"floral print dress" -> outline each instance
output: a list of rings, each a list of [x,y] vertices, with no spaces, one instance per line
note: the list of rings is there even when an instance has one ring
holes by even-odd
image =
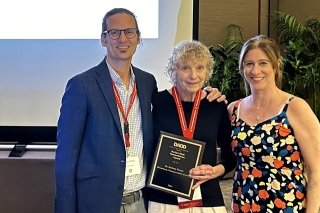
[[[304,174],[304,164],[299,147],[294,135],[294,132],[288,120],[286,113],[288,105],[293,97],[291,97],[285,105],[279,114],[269,119],[254,126],[248,125],[238,117],[240,108],[240,100],[236,103],[231,116],[232,128],[232,148],[237,158],[237,166],[234,178],[233,190],[232,195],[233,203],[232,207],[234,212],[303,212],[305,203],[306,181]]]

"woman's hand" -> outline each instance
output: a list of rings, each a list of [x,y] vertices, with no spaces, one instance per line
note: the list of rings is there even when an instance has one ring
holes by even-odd
[[[225,170],[223,165],[219,164],[220,165],[213,166],[206,164],[202,164],[204,165],[201,165],[191,169],[189,172],[189,177],[193,179],[198,180],[194,186],[192,188],[193,190],[203,183],[209,180],[216,178],[220,176],[224,173]]]
[[[220,91],[216,88],[213,88],[209,86],[208,86],[203,89],[204,96],[205,94],[206,96],[206,97],[209,101],[210,102],[215,101],[213,100],[217,100],[219,102],[225,101],[224,102],[226,105],[228,102],[225,95],[222,95]],[[208,93],[208,94],[205,93],[209,92]]]

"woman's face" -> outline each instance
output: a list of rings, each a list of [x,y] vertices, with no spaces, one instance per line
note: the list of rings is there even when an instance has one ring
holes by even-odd
[[[195,59],[193,60],[185,61],[179,64],[177,71],[176,86],[179,92],[182,99],[188,99],[185,101],[192,101],[196,92],[202,88],[204,86],[208,72],[206,65],[206,64],[203,60],[199,60]]]
[[[250,86],[251,90],[259,90],[268,89],[275,85],[275,71],[272,64],[270,60],[264,52],[259,48],[255,48],[248,51],[245,56],[243,62],[243,67],[244,77]]]

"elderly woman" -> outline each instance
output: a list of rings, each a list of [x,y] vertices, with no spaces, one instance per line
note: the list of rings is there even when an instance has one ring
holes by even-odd
[[[237,157],[238,166],[236,170],[232,196],[234,212],[299,212],[318,213],[320,209],[320,168],[318,163],[320,156],[320,127],[318,119],[304,100],[281,90],[282,66],[280,51],[275,41],[264,36],[257,36],[248,40],[243,46],[240,54],[239,69],[246,86],[248,96],[241,100],[229,104],[229,111],[232,121],[232,148]],[[308,182],[306,185],[305,168],[308,172]]]
[[[148,212],[155,212],[159,213],[164,212],[195,212],[226,212],[222,194],[220,189],[218,177],[232,170],[235,165],[235,159],[231,149],[231,143],[230,139],[231,127],[226,105],[223,103],[213,102],[209,102],[201,91],[206,81],[211,77],[214,63],[212,56],[207,47],[198,41],[184,41],[175,47],[170,57],[166,69],[166,73],[173,84],[173,88],[159,92],[154,98],[153,105],[154,128],[155,140],[158,141],[160,131],[164,131],[170,133],[206,142],[201,165],[190,170],[190,177],[197,180],[195,187],[202,198],[202,206],[179,209],[178,200],[177,196],[154,189],[150,189],[148,194],[149,202]],[[217,164],[217,143],[221,150],[221,163]]]

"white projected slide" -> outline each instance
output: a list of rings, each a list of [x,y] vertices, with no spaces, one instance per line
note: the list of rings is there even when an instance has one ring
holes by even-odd
[[[158,0],[1,0],[0,13],[0,39],[98,39],[101,32],[101,24],[103,16],[108,10],[117,7],[127,8],[135,13],[143,38],[158,38],[158,25],[159,21],[158,17],[159,13],[158,4]]]
[[[17,39],[17,35],[10,35],[10,39],[0,39],[0,126],[22,126],[56,126],[62,97],[67,81],[73,76],[99,64],[105,57],[106,49],[102,47],[99,39],[45,39],[43,33],[41,39]],[[157,24],[149,23],[147,28],[151,28],[159,24],[158,39],[143,38],[136,51],[133,61],[133,65],[153,74],[157,80],[159,89],[162,90],[171,87],[168,79],[163,73],[170,54],[175,44],[181,40],[192,38],[192,0],[115,0],[115,2],[130,3],[137,9],[148,8],[138,12],[137,16],[140,27],[144,22],[149,20],[151,16],[159,13],[159,20]],[[66,25],[73,29],[81,29],[93,36],[98,38],[101,32],[101,20],[109,9],[105,7],[101,9],[102,5],[107,5],[111,7],[110,0],[101,1],[95,0],[90,0],[88,7],[92,5],[98,8],[101,12],[83,12],[81,20],[73,20]],[[0,24],[0,37],[3,37],[3,22],[8,21],[9,17],[4,17],[2,3],[4,2],[12,7],[16,4],[16,8],[10,8],[11,12],[20,17],[12,27],[22,30],[29,28],[30,20],[19,13],[30,16],[31,11],[30,7],[45,6],[48,0],[0,0]],[[66,8],[69,0],[52,0],[50,4],[57,3],[55,7],[46,7],[52,16],[66,16],[68,12],[60,12],[58,5]],[[42,23],[40,27],[35,27],[39,34],[41,30],[49,36],[55,35],[56,29],[51,28],[52,24]],[[157,6],[159,2],[159,9],[155,10],[148,6],[151,1]],[[92,15],[96,15],[97,20],[91,20],[91,23],[83,23],[88,21]],[[90,29],[90,25],[97,25],[97,29]],[[14,15],[6,11],[8,16],[12,18]],[[43,12],[37,10],[32,12],[38,14]],[[79,4],[85,0],[76,0]],[[147,18],[141,19],[146,14]],[[39,36],[37,33],[32,36]],[[42,5],[34,5],[36,3]]]

